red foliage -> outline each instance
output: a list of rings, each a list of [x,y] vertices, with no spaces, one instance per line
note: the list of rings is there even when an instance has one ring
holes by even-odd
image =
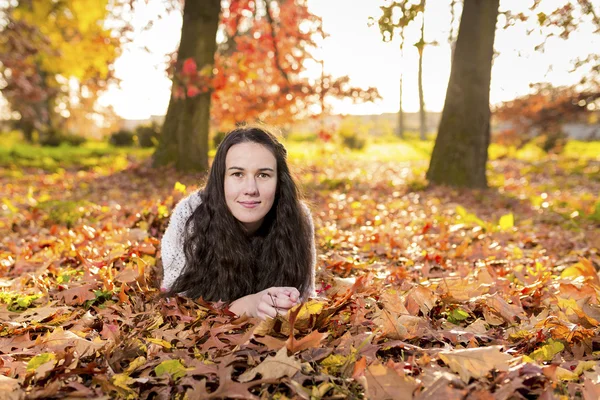
[[[186,93],[189,98],[212,89],[211,120],[220,130],[226,130],[241,122],[260,120],[279,125],[285,124],[296,118],[304,117],[328,110],[324,100],[330,97],[351,97],[355,102],[375,100],[379,95],[374,87],[365,90],[351,86],[348,77],[336,78],[324,74],[318,79],[306,78],[306,60],[314,60],[312,52],[316,47],[315,38],[323,35],[320,18],[309,12],[306,0],[285,0],[275,3],[268,3],[266,9],[257,6],[256,2],[245,0],[234,0],[221,11],[221,26],[226,34],[226,40],[219,44],[214,66],[199,66],[204,73],[193,74],[191,61],[185,60],[175,78],[175,95],[182,96]],[[176,86],[183,86],[187,88],[184,92]]]
[[[510,144],[521,146],[538,136],[546,137],[545,149],[548,150],[555,146],[564,136],[562,125],[567,122],[586,122],[593,112],[593,110],[588,109],[588,105],[594,103],[600,96],[600,89],[581,91],[574,87],[553,87],[548,84],[541,84],[536,86],[536,92],[504,103],[494,111],[494,116],[506,126],[499,132],[497,140],[505,144]]]

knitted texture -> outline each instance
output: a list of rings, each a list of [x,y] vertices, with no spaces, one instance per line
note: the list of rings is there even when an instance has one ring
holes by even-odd
[[[163,280],[161,286],[161,290],[168,290],[180,275],[185,267],[185,256],[183,246],[183,240],[185,225],[187,221],[194,211],[201,203],[201,199],[198,192],[194,192],[180,201],[176,206],[171,215],[167,229],[161,241],[161,253],[163,268]],[[316,293],[314,284],[315,280],[316,254],[316,250],[314,240],[314,225],[311,213],[306,204],[302,203],[309,226],[309,231],[311,247],[311,274],[309,287],[306,292],[302,294],[302,299],[305,300],[309,297],[314,297]]]

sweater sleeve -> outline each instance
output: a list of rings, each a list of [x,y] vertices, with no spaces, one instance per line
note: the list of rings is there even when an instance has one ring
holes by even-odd
[[[183,246],[183,240],[185,224],[196,208],[200,205],[201,201],[198,192],[194,192],[189,196],[181,200],[174,209],[171,215],[167,229],[161,241],[161,254],[163,266],[163,280],[161,286],[161,290],[169,290],[182,272],[185,265],[185,256]]]
[[[302,300],[305,301],[310,297],[316,297],[315,284],[315,278],[317,258],[316,252],[314,224],[310,210],[306,204],[302,202],[303,209],[306,215],[307,220],[309,227],[309,231],[308,233],[309,237],[311,258],[310,279],[309,284],[306,290],[302,295]]]

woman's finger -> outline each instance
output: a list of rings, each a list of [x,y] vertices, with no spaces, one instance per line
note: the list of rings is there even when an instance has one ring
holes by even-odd
[[[265,302],[260,302],[257,308],[258,313],[257,313],[260,318],[265,319],[266,317],[275,318],[278,314],[278,312],[275,307],[272,306]]]
[[[290,297],[284,296],[286,297],[280,297],[274,298],[275,301],[273,305],[275,308],[282,309],[286,311],[296,305],[297,303],[289,298]]]
[[[272,288],[273,290],[272,289],[273,292],[277,291],[277,293],[281,293],[289,297],[293,300],[296,301],[299,299],[300,295],[299,290],[294,287],[281,287],[279,288]]]

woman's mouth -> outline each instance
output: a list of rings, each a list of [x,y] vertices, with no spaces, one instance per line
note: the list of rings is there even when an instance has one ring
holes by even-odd
[[[239,204],[246,208],[255,208],[259,206],[260,204],[260,202],[256,201],[246,201],[244,202],[239,202]]]

